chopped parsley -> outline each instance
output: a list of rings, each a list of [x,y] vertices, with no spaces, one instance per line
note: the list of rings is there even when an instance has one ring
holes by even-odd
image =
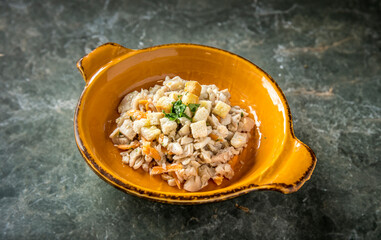
[[[195,104],[192,103],[188,104],[188,106],[193,114],[194,113],[195,113],[198,108],[200,105],[201,104]]]
[[[130,115],[130,120],[133,121],[132,115],[131,117]]]
[[[163,112],[165,116],[165,117],[172,121],[176,121],[178,119],[182,117],[187,117],[185,118],[192,119],[184,113],[187,106],[186,106],[180,99],[175,102],[171,103],[174,105],[171,108],[171,109],[170,113],[165,113],[164,109]]]
[[[244,115],[242,111],[241,113],[241,117],[245,116]]]

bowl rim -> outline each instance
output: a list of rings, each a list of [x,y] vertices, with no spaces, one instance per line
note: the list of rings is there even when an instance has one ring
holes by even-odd
[[[310,154],[311,164],[299,179],[295,182],[291,184],[279,183],[263,184],[265,185],[248,184],[240,187],[225,191],[221,191],[207,195],[197,195],[198,192],[192,192],[193,195],[183,196],[147,191],[122,182],[116,178],[110,173],[97,164],[96,160],[90,153],[81,138],[79,131],[78,114],[82,107],[82,99],[86,91],[89,84],[86,84],[77,103],[74,115],[74,128],[76,145],[85,161],[96,174],[102,179],[116,188],[126,193],[143,198],[159,202],[174,204],[199,204],[223,201],[229,199],[240,196],[249,192],[254,191],[270,190],[288,194],[297,191],[311,176],[317,161],[316,156],[312,149],[297,138],[294,133],[292,117],[290,108],[286,98],[283,92],[274,79],[262,69],[252,62],[245,58],[229,51],[206,45],[189,43],[168,43],[135,50],[131,50],[137,55],[140,51],[152,51],[160,48],[175,47],[191,47],[211,49],[240,59],[248,63],[256,68],[266,76],[274,85],[280,94],[281,99],[286,111],[286,117],[285,121],[288,121],[288,130],[290,131],[285,133],[291,135],[291,139],[304,146]],[[108,46],[114,46],[126,48],[116,43],[109,42],[99,46],[77,61],[77,66],[83,76],[85,72],[82,65],[82,60],[98,49]],[[120,56],[121,60],[128,57],[127,54]],[[118,61],[111,65],[117,64],[121,61]]]

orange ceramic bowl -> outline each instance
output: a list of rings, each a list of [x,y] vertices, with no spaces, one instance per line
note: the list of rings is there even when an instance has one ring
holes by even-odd
[[[316,158],[312,150],[294,136],[290,110],[284,95],[273,79],[256,65],[241,57],[226,51],[206,46],[190,44],[169,44],[138,50],[131,50],[114,43],[106,43],[78,61],[77,65],[86,83],[75,112],[74,125],[76,143],[83,157],[92,170],[105,181],[125,192],[141,197],[162,202],[181,204],[196,204],[226,200],[256,190],[271,190],[287,193],[296,192],[310,177],[316,164]],[[232,105],[238,105],[250,112],[256,123],[256,127],[247,147],[239,157],[241,163],[235,167],[235,175],[233,179],[224,181],[219,187],[212,182],[199,192],[188,192],[170,186],[158,176],[151,176],[142,170],[135,170],[122,164],[120,153],[108,137],[115,125],[115,120],[118,116],[117,107],[124,95],[132,91],[150,87],[158,83],[167,75],[171,77],[178,76],[187,80],[195,80],[203,84],[215,84],[221,89],[229,88]]]

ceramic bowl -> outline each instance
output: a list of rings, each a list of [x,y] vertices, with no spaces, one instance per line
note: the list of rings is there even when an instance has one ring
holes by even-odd
[[[169,44],[137,50],[129,49],[114,43],[107,43],[99,47],[78,61],[77,66],[86,82],[86,85],[79,99],[74,118],[74,126],[76,143],[84,159],[94,172],[108,183],[125,192],[141,197],[162,202],[181,204],[197,204],[224,200],[257,190],[271,190],[287,193],[295,192],[310,178],[316,163],[316,158],[312,150],[294,136],[290,110],[284,95],[274,80],[266,73],[254,64],[243,58],[227,51],[201,45],[187,44]],[[158,176],[151,176],[142,170],[135,170],[122,164],[120,153],[108,137],[115,125],[115,120],[118,116],[117,107],[123,96],[131,91],[149,87],[159,83],[167,75],[171,77],[178,76],[184,79],[198,81],[202,84],[215,84],[221,89],[229,88],[232,105],[238,105],[249,111],[257,124],[247,147],[239,157],[241,164],[236,165],[234,179],[226,180],[219,186],[212,183],[198,192],[188,192],[170,186]]]

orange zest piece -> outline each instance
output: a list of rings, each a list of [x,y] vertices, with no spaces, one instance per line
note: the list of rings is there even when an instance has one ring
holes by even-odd
[[[158,161],[161,160],[161,157],[159,152],[154,148],[150,147],[150,156],[156,160]]]
[[[183,166],[180,164],[171,164],[173,165],[168,165],[165,170],[163,167],[159,166],[157,166],[153,167],[150,173],[152,175],[160,174],[170,172],[177,171],[183,169]]]
[[[140,100],[139,99],[138,104],[143,104],[145,106],[145,110],[147,111],[151,109],[154,110],[154,109],[150,107],[150,104],[153,103],[149,100]]]
[[[221,176],[216,176],[212,178],[214,182],[218,185],[220,185],[222,183],[223,179],[223,177]]]
[[[150,102],[148,102],[145,104],[145,108],[147,112],[148,111],[150,107],[149,106]]]
[[[145,144],[142,149],[142,151],[144,154],[149,156],[153,158],[158,161],[161,160],[161,157],[159,152],[154,148],[150,146],[148,145],[150,144]]]
[[[148,103],[148,100],[140,100],[139,99],[138,104],[144,104]]]
[[[122,145],[118,145],[117,148],[123,150],[127,150],[136,148],[140,145],[139,142],[134,142],[132,143],[127,145],[127,144]]]
[[[147,114],[148,113],[137,110],[130,110],[126,112],[127,115],[133,117],[138,120],[143,118],[147,118]]]
[[[237,164],[239,162],[238,159],[239,159],[238,155],[235,155],[232,159],[227,162],[231,165],[231,166],[234,171],[234,168]]]
[[[176,173],[174,172],[170,172],[170,175],[173,177],[178,188],[179,189],[181,189],[181,184],[178,178],[177,177]]]
[[[211,137],[212,140],[217,141],[222,141],[221,137],[220,139],[219,136],[213,133],[211,133],[210,132],[209,137]]]

